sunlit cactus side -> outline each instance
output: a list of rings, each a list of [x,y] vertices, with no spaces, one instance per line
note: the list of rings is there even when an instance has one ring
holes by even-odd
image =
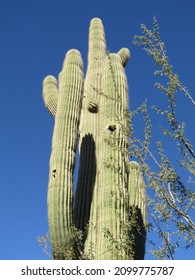
[[[129,49],[123,48],[116,54],[111,54],[107,51],[104,30],[101,20],[96,18],[91,21],[89,32],[89,46],[88,65],[86,77],[84,85],[84,96],[81,114],[80,133],[80,164],[75,207],[76,226],[84,232],[84,254],[90,258],[99,259],[132,259],[136,258],[136,253],[131,251],[135,249],[135,243],[139,245],[139,240],[132,236],[136,231],[131,232],[128,226],[131,222],[129,213],[131,209],[128,192],[129,184],[128,138],[128,88],[127,81],[124,69],[130,57]],[[142,250],[142,256],[144,256],[144,247],[139,246]],[[136,241],[134,243],[128,240]]]
[[[43,83],[43,99],[48,110],[55,118],[54,130],[50,163],[50,171],[48,195],[48,211],[52,250],[55,259],[67,259],[67,251],[70,250],[69,258],[76,259],[98,259],[102,260],[111,259],[143,259],[145,250],[145,234],[146,210],[145,187],[138,163],[129,163],[128,152],[128,136],[129,126],[128,109],[129,105],[127,80],[124,68],[130,57],[129,49],[123,48],[115,54],[107,52],[104,28],[102,22],[98,17],[91,20],[89,31],[89,43],[88,64],[86,76],[83,86],[82,60],[78,51],[72,50],[67,53],[62,71],[58,83],[53,76],[47,76]],[[73,178],[76,146],[79,137],[79,167],[76,191],[74,196]],[[74,235],[75,229],[82,233],[82,237],[78,245]]]
[[[88,229],[88,234],[86,240],[86,254],[90,254],[91,245],[93,245],[95,254],[95,259],[128,259],[129,257],[127,253],[120,243],[122,242],[125,224],[127,221],[126,204],[125,204],[127,189],[128,173],[127,164],[128,160],[127,153],[128,140],[125,134],[125,128],[127,128],[127,114],[128,110],[127,89],[127,83],[121,58],[118,54],[107,54],[102,72],[101,87],[102,94],[99,99],[99,117],[98,122],[99,132],[96,137],[97,146],[96,161],[98,175],[97,176],[97,183],[94,188],[93,193],[95,193],[92,200],[90,217]],[[126,48],[126,53],[129,58],[129,52]]]
[[[50,160],[50,168],[48,192],[48,211],[50,236],[52,252],[55,259],[64,259],[68,250],[72,250],[71,246],[74,246],[73,240],[70,240],[72,235],[73,221],[73,174],[75,162],[75,157],[78,134],[78,128],[80,115],[82,94],[83,92],[83,65],[80,53],[76,50],[70,50],[65,57],[64,63],[61,73],[60,71],[58,82],[51,76],[46,77],[43,83],[43,97],[47,108],[55,117],[55,122],[52,143],[52,150]]]
[[[91,205],[92,195],[96,189],[98,173],[97,172],[96,156],[98,155],[99,143],[99,133],[100,131],[98,125],[100,116],[99,109],[99,102],[101,95],[101,87],[102,71],[106,57],[106,45],[104,28],[100,19],[95,18],[91,20],[89,31],[88,56],[88,63],[84,86],[83,100],[80,124],[80,139],[79,143],[80,153],[79,176],[77,186],[75,209],[75,219],[76,225],[80,230],[84,231],[89,221],[89,215],[91,210],[96,212],[96,208],[91,209]]]
[[[57,108],[58,98],[58,94],[57,81],[55,77],[51,76],[47,76],[44,81],[43,84],[43,97],[45,105],[50,113],[55,117],[56,116]]]

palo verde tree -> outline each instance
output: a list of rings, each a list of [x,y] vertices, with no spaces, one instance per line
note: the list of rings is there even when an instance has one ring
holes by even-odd
[[[128,86],[124,68],[130,56],[129,49],[123,48],[117,53],[109,53],[107,50],[103,24],[100,19],[95,18],[91,22],[89,32],[88,69],[84,80],[82,57],[78,50],[69,50],[66,55],[62,69],[57,80],[52,76],[47,76],[43,82],[43,97],[45,105],[55,119],[52,143],[52,150],[50,160],[48,195],[48,209],[50,240],[54,259],[98,259],[102,260],[109,259],[143,259],[145,250],[146,222],[146,204],[145,187],[141,171],[137,162],[129,161],[129,139]],[[79,138],[79,146],[80,160],[77,186],[74,194],[73,178],[75,163],[75,157],[78,140]]]
[[[185,248],[193,247],[195,243],[195,222],[193,221],[195,204],[194,182],[195,170],[195,153],[191,142],[186,136],[186,124],[181,120],[185,117],[181,111],[177,112],[177,102],[179,94],[183,94],[193,107],[195,102],[190,94],[188,89],[183,85],[177,73],[174,72],[169,60],[164,42],[160,39],[159,27],[155,16],[153,22],[153,29],[148,29],[143,23],[141,26],[142,35],[134,37],[134,44],[143,48],[153,59],[157,68],[154,74],[160,79],[155,85],[158,91],[166,97],[167,103],[166,108],[160,108],[154,105],[152,108],[156,113],[164,118],[165,127],[161,127],[162,135],[168,136],[172,144],[176,146],[177,153],[175,161],[171,160],[170,153],[165,152],[165,148],[160,140],[156,143],[157,145],[156,154],[154,147],[151,147],[152,127],[152,122],[150,118],[147,102],[145,102],[131,114],[131,137],[129,138],[130,156],[136,157],[140,164],[145,177],[147,187],[150,194],[153,193],[148,199],[148,205],[149,229],[155,232],[159,238],[159,242],[155,243],[151,240],[147,240],[154,246],[152,252],[157,257],[161,259],[174,259],[174,254],[177,248],[181,246]],[[145,122],[144,139],[137,138],[133,124],[134,117],[140,113],[143,114]],[[179,175],[186,173],[183,178]],[[151,169],[151,162],[153,162],[152,166],[156,167]]]

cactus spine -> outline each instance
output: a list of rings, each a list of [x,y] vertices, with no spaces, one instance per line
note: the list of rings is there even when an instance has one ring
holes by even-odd
[[[106,42],[103,24],[100,19],[94,18],[91,22],[89,32],[89,42],[88,65],[86,76],[84,82],[83,75],[82,60],[79,52],[71,49],[67,54],[58,81],[52,76],[45,77],[43,84],[43,99],[48,110],[55,117],[55,122],[52,143],[52,151],[50,161],[50,169],[48,193],[48,211],[51,243],[54,259],[77,259],[81,258],[98,259],[143,259],[145,247],[145,231],[144,226],[146,222],[145,211],[145,187],[138,163],[133,162],[129,163],[128,156],[128,88],[124,68],[130,56],[128,49],[123,48],[116,54],[109,54],[106,49]],[[78,179],[75,197],[73,187],[73,176],[76,147],[78,140],[78,133],[80,133],[79,148],[80,158]],[[83,232],[82,243],[78,246],[75,233],[75,229]],[[133,217],[137,224],[132,222]]]

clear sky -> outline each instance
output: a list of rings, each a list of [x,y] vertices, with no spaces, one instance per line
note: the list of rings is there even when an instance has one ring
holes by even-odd
[[[153,15],[157,17],[160,28],[161,37],[165,41],[170,61],[176,71],[193,96],[195,92],[194,73],[195,57],[194,53],[195,47],[195,0],[135,0],[124,0],[120,1],[102,0],[95,1],[89,0],[76,1],[64,0],[0,0],[0,98],[1,102],[0,117],[0,221],[1,225],[0,234],[0,259],[47,259],[47,256],[43,253],[36,240],[37,236],[43,235],[48,231],[47,212],[47,191],[49,162],[53,124],[53,120],[45,108],[42,99],[42,81],[46,75],[51,74],[57,77],[61,69],[65,53],[72,48],[78,49],[82,54],[86,67],[89,22],[94,17],[101,18],[105,27],[108,49],[112,52],[116,52],[122,47],[128,47],[131,52],[131,58],[126,69],[129,83],[130,107],[134,109],[138,106],[147,98],[150,106],[160,101],[157,91],[153,86],[154,80],[153,76],[154,66],[151,58],[146,55],[140,48],[132,44],[134,35],[140,34],[140,24],[143,23],[152,28]],[[191,123],[187,130],[189,136],[193,141],[195,134],[194,125],[192,121],[194,117],[194,106],[190,103],[181,98],[178,107],[185,117],[184,121]],[[191,250],[179,250],[175,257],[179,259],[195,259],[195,252]],[[147,253],[145,259],[152,259],[151,254]]]

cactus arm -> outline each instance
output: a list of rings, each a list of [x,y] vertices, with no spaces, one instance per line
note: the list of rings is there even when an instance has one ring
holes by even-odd
[[[127,190],[127,185],[126,154],[123,153],[124,149],[127,149],[127,138],[124,133],[124,125],[126,128],[126,114],[128,109],[127,92],[127,83],[123,67],[120,56],[116,54],[111,54],[106,56],[104,67],[102,73],[102,94],[99,100],[99,120],[98,125],[99,133],[96,142],[97,173],[98,172],[97,184],[94,189],[94,193],[91,208],[90,218],[87,238],[85,244],[86,255],[90,255],[91,243],[94,247],[95,259],[116,259],[120,258],[129,259],[124,249],[117,250],[114,240],[121,241],[123,228],[122,222],[127,219],[125,211],[125,194]],[[112,236],[113,240],[109,242],[109,238],[105,238],[106,232]]]
[[[124,67],[125,67],[127,63],[130,58],[130,53],[129,49],[125,48],[123,48],[119,50],[118,53],[119,56],[121,60],[121,62],[123,66]]]
[[[146,197],[145,186],[142,174],[141,173],[140,167],[138,163],[136,161],[133,161],[129,162],[129,184],[128,188],[130,200],[130,205],[134,205],[139,207],[141,210],[143,214],[143,220],[145,224],[146,222]]]
[[[99,180],[99,184],[102,188],[99,188],[100,206],[100,225],[99,225],[102,241],[96,249],[98,254],[106,252],[100,256],[103,259],[128,259],[128,256],[122,247],[119,250],[115,248],[116,244],[112,241],[117,240],[120,244],[124,227],[124,223],[126,219],[125,208],[125,194],[127,189],[126,156],[128,154],[123,154],[124,149],[126,149],[127,139],[124,129],[127,125],[125,117],[128,109],[127,91],[128,91],[127,83],[123,67],[119,55],[115,54],[108,54],[105,64],[102,77],[102,91],[106,94],[101,97],[100,104],[101,115],[100,113],[101,142],[100,149],[100,155],[97,161],[101,162]],[[113,239],[110,243],[109,238],[103,238],[106,230],[108,230]]]
[[[46,77],[43,82],[43,99],[46,107],[51,114],[51,115],[55,117],[56,115],[57,110],[58,96],[57,79],[53,76],[50,75]]]
[[[128,181],[129,179],[128,187],[129,201],[129,205],[131,210],[134,211],[134,215],[133,220],[135,217],[137,226],[134,228],[133,233],[135,235],[134,254],[134,259],[144,259],[145,249],[145,245],[146,233],[145,226],[147,221],[146,214],[146,195],[145,186],[142,174],[141,173],[140,167],[138,163],[132,160],[129,164],[129,176]]]
[[[48,194],[48,212],[50,232],[51,244],[54,258],[59,259],[66,259],[65,253],[73,245],[71,239],[73,223],[72,219],[73,213],[72,207],[73,205],[73,171],[75,163],[75,156],[78,132],[79,116],[80,118],[81,101],[83,89],[83,71],[82,60],[79,52],[75,50],[70,50],[66,55],[62,71],[59,75],[59,93],[57,110],[55,120],[52,144],[52,151],[50,159],[50,170]]]

